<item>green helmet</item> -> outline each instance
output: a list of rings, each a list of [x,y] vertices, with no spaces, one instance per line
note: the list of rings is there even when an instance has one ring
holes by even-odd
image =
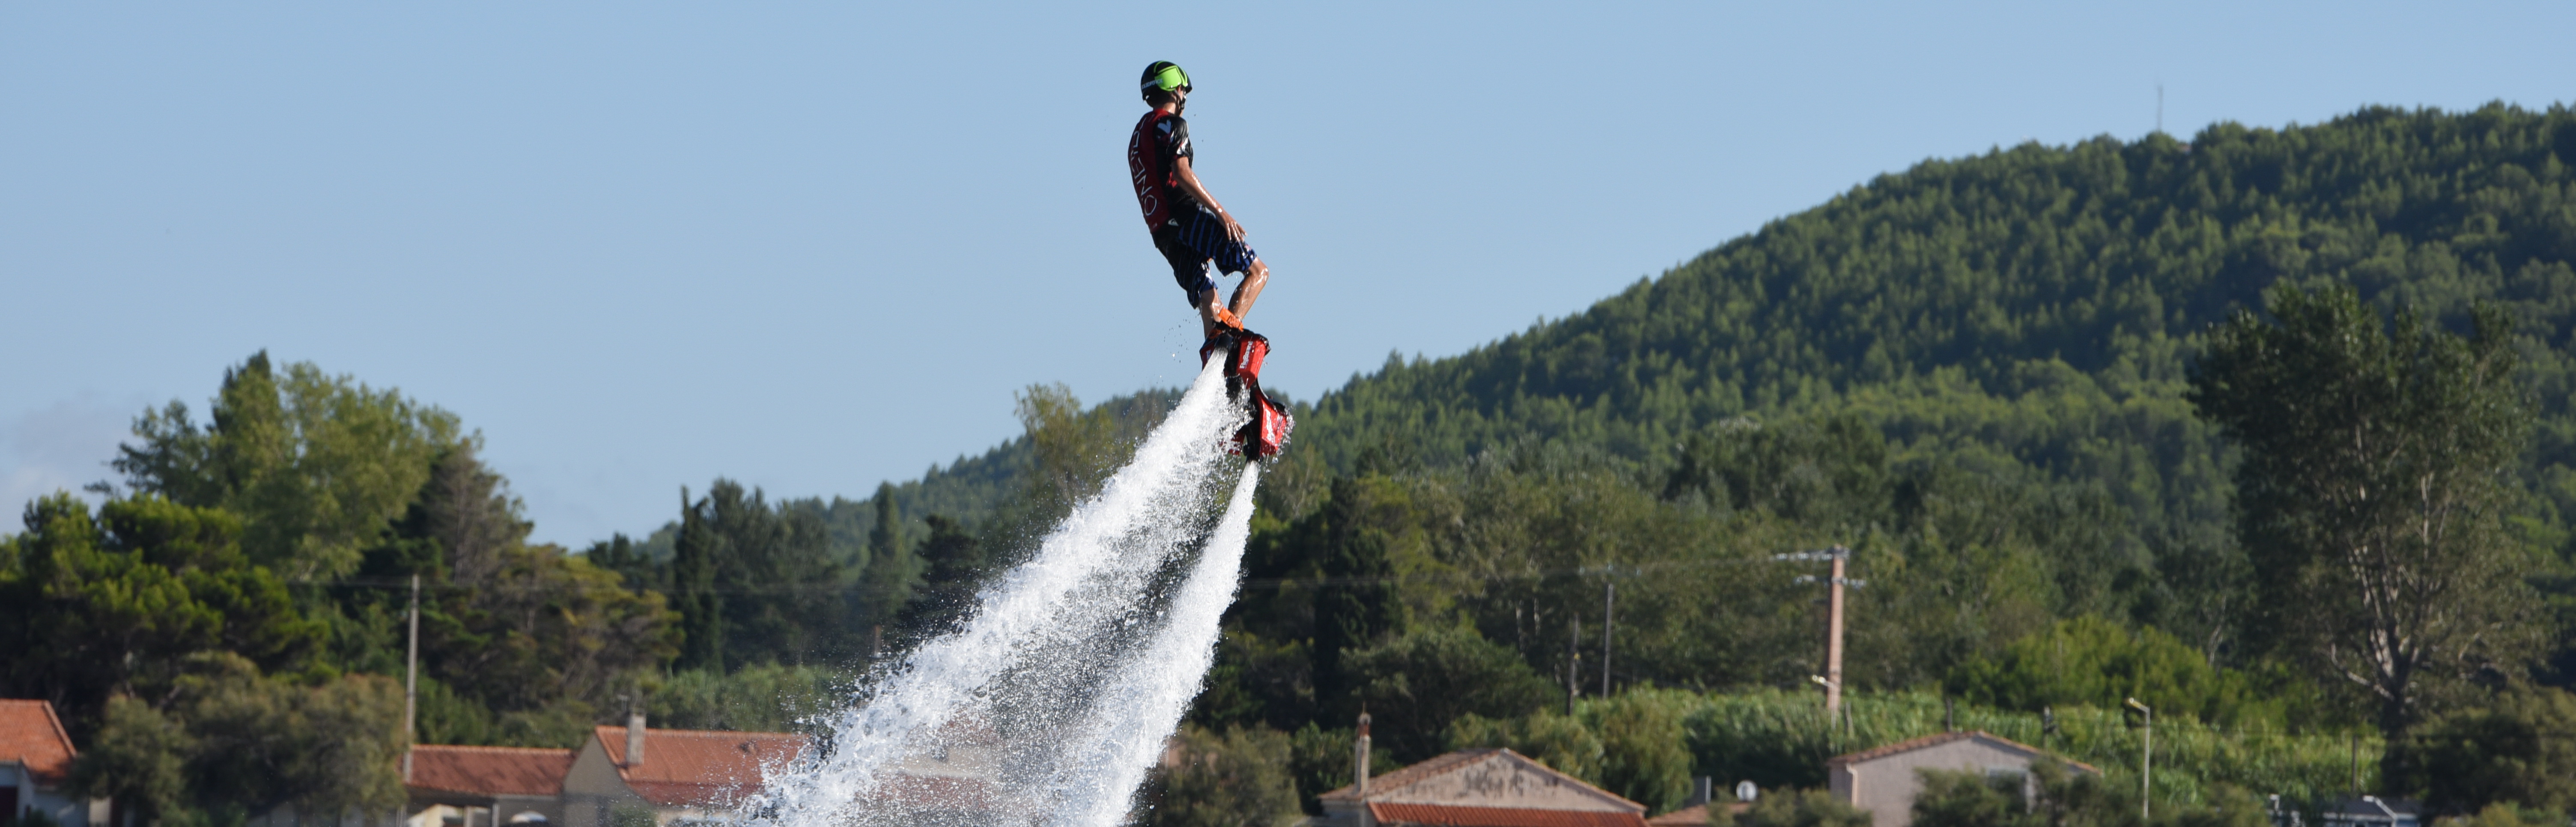
[[[1169,92],[1175,90],[1188,90],[1191,86],[1190,77],[1178,65],[1168,61],[1157,61],[1146,67],[1141,79],[1140,92],[1149,99],[1157,92]]]

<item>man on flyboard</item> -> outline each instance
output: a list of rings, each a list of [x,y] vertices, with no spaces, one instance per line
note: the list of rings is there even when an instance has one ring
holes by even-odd
[[[1258,387],[1258,373],[1268,353],[1268,339],[1243,329],[1243,320],[1266,285],[1269,270],[1246,243],[1244,228],[1208,191],[1191,166],[1194,154],[1183,112],[1192,85],[1186,72],[1169,61],[1159,61],[1148,65],[1141,78],[1141,95],[1151,110],[1134,127],[1127,155],[1131,181],[1156,248],[1165,257],[1192,307],[1199,312],[1206,341],[1200,351],[1202,362],[1219,352],[1225,353],[1229,392],[1246,403],[1250,420],[1234,438],[1240,452],[1254,461],[1274,455],[1285,445],[1292,423],[1286,410],[1268,400]],[[1212,262],[1220,272],[1243,274],[1229,304],[1219,302],[1217,285],[1207,272]]]
[[[1141,81],[1142,97],[1151,109],[1135,126],[1127,156],[1132,183],[1155,245],[1173,269],[1174,276],[1202,318],[1204,331],[1212,339],[1222,327],[1238,329],[1267,282],[1268,268],[1245,242],[1245,229],[1208,191],[1191,166],[1194,154],[1186,122],[1182,116],[1191,87],[1189,76],[1173,62],[1155,62],[1147,67]],[[1243,274],[1229,305],[1217,303],[1217,286],[1206,271],[1213,262],[1221,273]]]

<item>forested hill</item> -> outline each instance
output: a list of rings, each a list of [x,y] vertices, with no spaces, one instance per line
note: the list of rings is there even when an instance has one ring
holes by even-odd
[[[2062,148],[2030,144],[1889,174],[1716,248],[1582,311],[1451,358],[1390,363],[1302,408],[1291,460],[1316,459],[1345,472],[1364,451],[1402,445],[1408,461],[1434,466],[1458,463],[1484,449],[1527,440],[1598,447],[1648,472],[1671,468],[1691,435],[1731,423],[1851,412],[1893,439],[1899,460],[1939,457],[2007,475],[2028,472],[2110,493],[2144,533],[2172,542],[2219,542],[2229,487],[2215,435],[2179,398],[2198,333],[2279,280],[2349,282],[2381,306],[2414,305],[2458,328],[2475,301],[2505,302],[2521,326],[2523,357],[2543,418],[2529,473],[2544,524],[2576,505],[2569,335],[2576,322],[2576,202],[2568,170],[2576,155],[2576,114],[2493,105],[2467,114],[2371,108],[2319,125],[2271,129],[2219,123],[2183,141],[2160,134],[2129,143],[2105,137]],[[933,473],[901,491],[979,516],[985,511],[946,489],[1005,490],[980,474]],[[1016,440],[974,464],[980,468],[1026,467]]]
[[[1508,746],[1659,810],[1682,803],[1693,775],[1814,788],[1830,755],[1969,724],[2069,750],[2130,790],[2130,703],[2155,709],[2154,800],[2202,807],[2232,787],[2311,802],[2363,787],[2467,813],[2494,801],[2576,807],[2576,793],[2459,786],[2509,773],[2565,788],[2576,686],[2576,387],[2576,113],[2492,106],[2470,113],[2368,109],[2322,125],[2014,148],[1885,175],[1571,315],[1450,358],[1391,363],[1299,408],[1296,438],[1262,482],[1239,593],[1183,741],[1255,760],[1263,780],[1233,786],[1312,795],[1347,784],[1353,721],[1365,709],[1390,767],[1466,746]],[[419,612],[419,742],[565,747],[640,706],[665,727],[769,729],[815,718],[867,664],[957,625],[977,592],[1115,467],[1176,396],[1156,389],[1085,408],[1060,384],[1021,393],[1022,438],[859,500],[778,499],[723,479],[696,490],[666,533],[569,550],[533,542],[518,500],[453,413],[306,363],[276,365],[262,352],[228,369],[202,423],[179,401],[142,413],[102,504],[59,492],[26,505],[23,533],[0,534],[0,641],[81,641],[82,646],[0,646],[0,696],[50,699],[84,750],[77,776],[174,824],[269,810],[376,811],[396,805],[408,615]],[[1804,693],[1825,665],[1817,558],[1781,552],[1847,545],[1841,721]],[[303,765],[276,785],[231,784],[222,767],[285,766],[323,743],[358,758]],[[1208,792],[1183,774],[1168,778],[1166,803]],[[2354,778],[2361,749],[2383,756],[2369,779]],[[2282,317],[2235,314],[2272,300]]]
[[[2533,462],[2562,480],[2569,458],[2570,325],[2576,323],[2576,197],[2568,167],[2576,159],[2576,117],[2493,106],[2468,114],[2370,109],[2325,124],[2276,130],[2218,124],[2182,143],[2162,134],[2127,143],[2105,137],[2069,147],[2021,146],[1890,174],[1723,246],[1581,312],[1454,358],[1392,366],[1325,396],[1301,423],[1299,446],[1346,468],[1358,451],[1396,433],[1428,458],[1453,458],[1514,439],[1592,443],[1649,466],[1669,462],[1685,435],[1735,416],[1777,417],[1840,409],[1858,411],[1912,451],[1974,454],[2105,484],[2142,518],[2204,523],[2220,516],[2226,488],[2210,433],[2178,399],[2197,334],[2280,279],[2348,281],[2379,305],[2411,304],[2461,326],[2474,301],[2506,302],[2520,323],[2526,367],[2546,421]],[[2558,506],[2576,504],[2552,484]]]

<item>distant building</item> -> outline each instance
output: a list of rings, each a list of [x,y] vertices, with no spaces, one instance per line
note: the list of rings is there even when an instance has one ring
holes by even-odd
[[[779,766],[795,759],[808,743],[807,737],[793,734],[646,729],[642,715],[636,715],[626,727],[599,726],[575,753],[561,784],[562,824],[568,827],[609,827],[629,818],[636,820],[649,813],[655,825],[718,819],[731,804],[761,790],[764,767]]]
[[[573,763],[574,750],[503,747],[424,745],[412,747],[410,775],[404,780],[410,801],[408,827],[494,827],[501,824],[563,824],[562,792],[564,778]]]
[[[1444,754],[1372,779],[1368,765],[1368,718],[1362,715],[1354,762],[1354,784],[1320,795],[1325,814],[1320,827],[1399,827],[1413,825],[1439,825],[1443,827],[1645,827],[1644,806],[1593,786],[1508,749],[1472,749]]]
[[[2033,792],[2028,772],[2033,760],[2048,756],[2044,751],[1980,731],[1965,731],[1934,735],[1831,758],[1827,763],[1830,792],[1839,800],[1872,813],[1875,827],[1909,827],[1911,820],[1911,807],[1922,786],[1919,769],[1981,772],[1989,776],[2008,776],[2020,779],[2027,799]],[[2065,765],[2083,772],[2098,773],[2095,768],[2078,762],[2064,761]]]
[[[1025,800],[1005,794],[998,780],[1003,762],[1002,739],[981,719],[959,719],[942,726],[938,737],[939,749],[912,752],[893,764],[888,775],[859,806],[897,812],[918,823],[947,824],[1035,824],[1041,820]]]
[[[23,818],[37,812],[66,827],[81,827],[110,820],[109,801],[74,798],[63,788],[77,752],[48,700],[0,700],[0,818]]]

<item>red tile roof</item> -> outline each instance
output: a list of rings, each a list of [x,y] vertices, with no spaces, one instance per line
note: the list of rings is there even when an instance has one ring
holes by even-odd
[[[1827,762],[1828,767],[1869,761],[1892,755],[1974,738],[1980,738],[2000,745],[2038,755],[2049,755],[2070,766],[2090,773],[2099,774],[2099,770],[2091,765],[2054,755],[2037,748],[1979,730],[1970,730],[1941,733],[1917,738],[1830,758]]]
[[[517,795],[530,796],[553,796],[561,793],[563,779],[574,758],[573,750],[477,746],[421,745],[412,747],[412,774],[405,784],[413,789],[483,796]]]
[[[643,761],[637,766],[624,766],[626,729],[618,726],[597,726],[594,734],[611,759],[620,761],[619,774],[628,787],[656,806],[692,806],[724,803],[761,788],[764,766],[781,765],[796,758],[808,741],[805,736],[782,733],[646,729]]]
[[[49,702],[42,700],[0,700],[0,761],[17,761],[40,784],[52,786],[63,782],[77,753]]]
[[[1639,812],[1562,810],[1457,806],[1428,804],[1372,803],[1367,806],[1378,823],[1394,825],[1439,825],[1443,827],[1645,827],[1645,821]]]

